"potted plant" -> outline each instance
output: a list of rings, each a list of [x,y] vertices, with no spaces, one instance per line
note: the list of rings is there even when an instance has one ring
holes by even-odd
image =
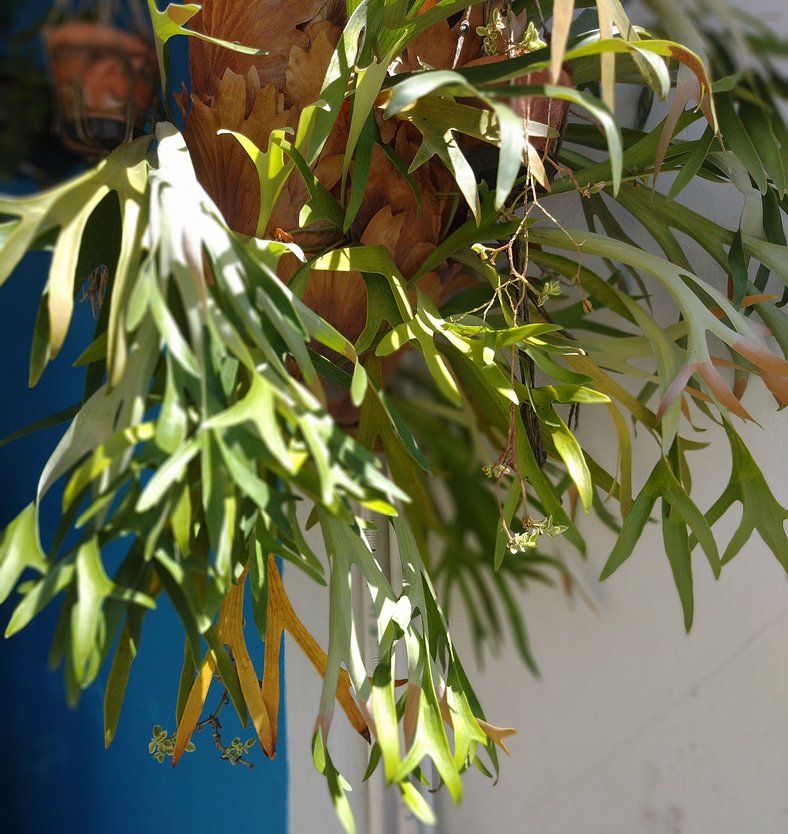
[[[80,284],[99,265],[106,277],[94,338],[82,357],[87,379],[84,399],[42,474],[38,496],[8,527],[0,545],[0,599],[8,596],[27,568],[40,576],[24,584],[8,630],[14,634],[60,593],[64,594],[56,642],[72,699],[110,662],[106,696],[106,739],[112,741],[145,613],[165,594],[181,616],[187,640],[173,736],[157,727],[151,752],[177,761],[189,745],[215,676],[268,755],[276,753],[280,641],[286,629],[324,678],[312,748],[344,826],[353,829],[344,783],[327,745],[336,701],[370,746],[370,771],[379,766],[416,815],[432,818],[421,790],[428,758],[455,800],[471,763],[493,773],[510,730],[488,723],[450,638],[443,603],[459,588],[480,643],[501,632],[497,603],[505,606],[525,662],[533,663],[511,586],[528,578],[571,580],[571,571],[549,551],[556,536],[586,551],[576,510],[596,511],[619,533],[602,578],[629,559],[658,502],[668,561],[688,630],[693,618],[691,551],[700,546],[715,577],[756,528],[785,568],[788,549],[781,508],[736,430],[747,378],[759,376],[782,406],[788,399],[785,318],[769,281],[788,280],[782,224],[786,169],[772,136],[785,134],[778,108],[763,107],[751,142],[745,142],[736,83],[711,79],[703,61],[686,46],[633,27],[618,3],[603,2],[575,17],[574,3],[361,2],[215,0],[161,10],[148,0],[164,83],[168,39],[190,36],[190,92],[181,94],[182,133],[170,122],[118,150],[81,178],[25,200],[2,200],[1,280],[38,241],[56,239],[30,362],[34,384],[63,344]],[[698,420],[717,422],[734,460],[731,481],[705,513],[691,498],[691,462]],[[744,190],[750,209],[740,229],[727,230],[680,204],[680,189],[696,176]],[[327,586],[331,604],[326,652],[306,630],[285,588],[275,554]],[[623,128],[614,113],[617,81],[673,99],[669,112],[654,129]],[[614,439],[607,459],[596,460],[583,445],[580,407],[607,409]],[[37,501],[63,478],[63,519],[50,553],[38,543]],[[360,583],[375,612],[374,662],[363,652],[351,596]],[[693,239],[731,278],[726,288],[698,275],[676,232]],[[569,229],[549,207],[555,194],[573,194],[587,212],[589,229]],[[734,501],[744,505],[741,526],[721,554],[712,526]],[[646,483],[634,483],[631,439],[636,428],[651,440]],[[399,555],[390,574],[374,557],[365,532],[394,537]],[[86,227],[97,219],[120,232],[118,244],[95,255]],[[613,209],[630,213],[653,237],[653,250],[632,242]],[[656,323],[647,305],[657,290],[675,305],[672,321]],[[323,533],[325,557],[313,553],[303,534],[314,523]],[[649,187],[660,169],[677,173],[668,195]],[[700,139],[680,139],[677,132],[703,119],[707,126]],[[114,547],[121,563],[110,577],[104,555]],[[254,622],[243,620],[246,594],[251,595]],[[763,208],[761,225],[752,222],[754,199]]]
[[[3,40],[3,49],[0,55],[0,177],[6,178],[25,175],[43,182],[67,171],[74,161],[64,150],[53,130],[54,112],[45,72],[36,50],[41,22],[28,27],[24,25],[24,18],[19,7],[9,4],[4,8],[0,22],[0,34]]]
[[[88,7],[65,0],[56,0],[50,19],[42,31],[58,113],[60,133],[66,148],[87,156],[99,157],[144,132],[158,85],[158,70],[155,50],[149,38],[141,5],[135,0],[124,8],[130,19],[126,21],[119,20],[120,4],[115,0],[97,0]]]

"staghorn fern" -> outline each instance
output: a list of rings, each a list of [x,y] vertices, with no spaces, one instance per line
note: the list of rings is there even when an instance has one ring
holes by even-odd
[[[488,724],[453,647],[440,600],[458,589],[480,643],[499,641],[507,618],[525,662],[535,665],[512,587],[532,581],[571,583],[571,571],[549,551],[555,535],[585,551],[573,508],[597,511],[619,534],[602,577],[630,558],[658,499],[666,551],[689,629],[693,615],[691,553],[699,543],[716,575],[756,528],[788,570],[784,515],[734,428],[734,419],[750,417],[740,399],[748,376],[760,375],[782,406],[788,399],[785,351],[786,321],[765,281],[788,281],[781,216],[785,210],[784,151],[759,134],[754,157],[736,130],[738,101],[726,102],[717,118],[705,64],[685,47],[633,28],[615,0],[573,19],[574,4],[426,2],[294,2],[214,0],[159,10],[148,0],[163,68],[170,36],[191,35],[191,92],[179,96],[184,132],[166,122],[72,182],[22,200],[0,200],[2,281],[31,247],[54,247],[34,340],[30,378],[35,383],[66,338],[76,293],[87,274],[102,263],[109,277],[93,340],[84,353],[86,395],[41,476],[38,497],[8,527],[0,545],[0,599],[7,598],[28,568],[40,577],[24,584],[7,633],[16,633],[59,594],[65,593],[57,640],[72,701],[114,652],[106,693],[106,742],[113,738],[144,614],[165,593],[180,615],[187,640],[172,757],[177,763],[200,719],[214,674],[269,756],[276,753],[280,638],[288,631],[324,677],[312,750],[346,829],[354,830],[343,782],[327,744],[336,700],[370,747],[370,770],[379,765],[421,819],[431,814],[418,789],[427,757],[456,800],[468,765],[498,771],[496,748],[511,731]],[[764,205],[763,222],[728,231],[680,204],[677,185],[666,197],[645,186],[660,171],[676,171],[681,187],[698,175],[739,188]],[[684,436],[693,408],[723,425],[739,472],[705,516],[691,498],[687,455],[700,444]],[[327,585],[331,605],[327,653],[306,630],[281,581],[273,552]],[[613,113],[615,79],[666,97],[679,74],[671,113],[653,131],[623,130]],[[616,470],[609,473],[582,448],[571,418],[580,404],[608,409],[618,449]],[[356,580],[367,587],[377,616],[377,664],[366,664],[350,602]],[[368,548],[362,509],[396,539],[403,581],[394,586]],[[51,552],[44,554],[38,539],[37,501],[63,477],[63,518]],[[733,278],[729,294],[698,277],[675,232],[694,239]],[[550,207],[553,196],[573,191],[586,210],[590,231],[565,228]],[[634,424],[653,439],[649,478],[638,492],[631,476]],[[741,525],[721,557],[712,526],[735,499],[745,506]],[[631,243],[611,212],[616,204],[648,229],[661,255]],[[677,320],[661,328],[649,316],[647,293],[658,285],[673,300]],[[242,612],[247,585],[266,660],[260,681]],[[326,560],[309,550],[295,508],[304,502],[323,532]],[[698,140],[675,139],[676,132],[704,117],[709,127]],[[95,224],[117,231],[117,242],[98,254]],[[110,579],[101,554],[123,546],[123,562]],[[570,105],[594,123],[571,122],[562,145],[558,136]],[[754,286],[748,281],[747,260],[762,264]],[[735,366],[732,386],[716,369]],[[398,657],[407,662],[407,677],[397,679]],[[701,111],[683,111],[693,94]],[[732,359],[712,353],[722,342]],[[773,111],[770,131],[784,129]]]

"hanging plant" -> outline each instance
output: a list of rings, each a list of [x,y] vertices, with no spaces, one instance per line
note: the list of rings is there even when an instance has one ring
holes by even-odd
[[[57,0],[49,21],[42,31],[58,113],[58,125],[62,141],[69,150],[91,157],[101,157],[118,146],[144,133],[159,82],[156,55],[139,0],[131,0],[130,7],[124,7],[130,17],[128,29],[120,26],[118,0],[94,0],[88,3],[75,0]]]
[[[602,0],[575,19],[573,3],[417,1],[215,0],[160,9],[148,0],[163,80],[170,37],[190,36],[190,89],[179,94],[183,130],[166,121],[70,183],[23,200],[0,199],[0,282],[39,241],[54,241],[53,260],[34,335],[30,382],[35,383],[63,344],[82,283],[102,267],[95,334],[79,361],[86,369],[85,395],[41,476],[37,498],[8,526],[0,545],[0,600],[8,597],[27,568],[41,576],[24,584],[7,633],[16,633],[60,593],[64,594],[55,647],[72,701],[112,656],[105,703],[107,744],[112,740],[145,615],[162,593],[175,605],[187,638],[173,734],[157,726],[150,752],[177,763],[204,716],[213,679],[271,757],[276,751],[280,642],[286,629],[323,678],[313,742],[314,759],[347,830],[354,830],[344,783],[328,751],[336,701],[370,747],[369,770],[380,767],[418,817],[432,818],[421,792],[427,758],[455,800],[462,794],[461,774],[472,764],[495,774],[508,730],[488,723],[450,639],[444,603],[458,589],[480,643],[500,636],[499,603],[506,611],[525,662],[534,664],[512,586],[532,580],[572,579],[568,567],[549,552],[557,536],[586,552],[576,508],[596,512],[618,533],[603,579],[631,557],[656,505],[687,628],[693,621],[692,552],[699,545],[716,577],[756,528],[787,570],[786,517],[736,430],[736,419],[751,419],[742,399],[747,378],[759,376],[782,406],[788,399],[786,319],[770,286],[788,280],[781,216],[785,209],[785,154],[768,137],[785,128],[776,109],[748,146],[741,137],[735,99],[718,113],[705,64],[688,48],[633,27],[617,0]],[[705,418],[721,424],[733,455],[732,481],[706,513],[690,497],[694,423]],[[673,199],[695,176],[740,189],[763,205],[763,222],[729,231]],[[304,627],[281,579],[275,554],[329,588],[329,641],[325,650]],[[654,130],[624,130],[614,114],[616,84],[626,81],[665,99],[678,78],[670,113]],[[595,460],[583,446],[576,414],[580,406],[607,410],[613,431],[609,460]],[[350,597],[359,581],[371,598],[377,621],[374,665],[363,653]],[[61,479],[63,518],[45,553],[38,536],[38,502]],[[677,233],[691,238],[731,276],[728,292],[698,275]],[[550,207],[554,195],[573,192],[587,213],[589,230],[567,228]],[[399,567],[389,575],[376,560],[364,534],[372,525],[396,541]],[[721,554],[712,526],[736,500],[744,505],[741,525]],[[630,213],[653,237],[653,252],[628,239],[611,207]],[[636,426],[651,444],[638,448],[651,474],[639,489],[633,476],[633,433]],[[676,315],[665,325],[655,322],[648,299],[656,287],[670,299]],[[325,559],[309,549],[303,527],[316,523],[324,536]],[[660,169],[678,172],[668,196],[647,186]],[[677,133],[702,118],[708,127],[701,140],[678,140]],[[222,744],[224,758],[245,761],[246,745]],[[104,554],[121,552],[120,567],[109,577]],[[254,621],[243,621],[245,595],[251,596]],[[756,287],[749,281],[749,262],[760,263]]]
[[[25,176],[41,181],[57,178],[57,172],[65,172],[74,161],[63,149],[52,128],[55,117],[53,104],[45,71],[36,54],[40,23],[23,28],[24,10],[19,5],[7,4],[3,7],[0,29],[3,35],[3,49],[0,55],[0,178],[6,179]]]

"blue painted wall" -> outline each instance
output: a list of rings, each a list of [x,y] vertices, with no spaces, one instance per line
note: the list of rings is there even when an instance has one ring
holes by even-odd
[[[166,599],[145,621],[140,654],[134,663],[118,732],[110,749],[104,751],[102,705],[106,668],[75,710],[67,709],[60,674],[48,671],[46,659],[58,606],[56,602],[20,634],[7,641],[0,638],[0,746],[5,761],[0,772],[0,830],[13,834],[135,834],[157,830],[199,834],[236,828],[276,834],[287,832],[287,746],[285,714],[280,715],[279,753],[274,761],[267,760],[257,745],[252,751],[254,770],[221,761],[207,729],[194,737],[199,750],[186,756],[175,770],[152,759],[147,750],[153,723],[174,731],[174,706],[182,654],[182,630]],[[73,331],[59,358],[48,368],[37,389],[27,388],[27,363],[37,304],[46,279],[48,255],[37,253],[28,256],[0,291],[0,437],[76,401],[80,394],[83,374],[70,365],[89,341],[93,324],[88,304],[77,305]],[[0,448],[0,529],[32,499],[41,468],[63,432],[64,427],[47,430]],[[47,541],[59,520],[56,495],[42,507],[42,539]],[[224,739],[253,735],[239,726],[230,706],[222,714]],[[0,193],[19,193],[33,189],[30,181],[0,182]],[[13,598],[0,609],[0,631],[4,631],[13,606]],[[27,1],[26,16],[47,6],[45,0]],[[210,706],[218,696],[218,690],[209,697]]]

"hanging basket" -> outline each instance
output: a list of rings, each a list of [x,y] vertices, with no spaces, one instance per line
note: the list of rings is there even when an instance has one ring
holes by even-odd
[[[71,150],[90,157],[104,156],[116,147],[142,134],[158,87],[158,65],[154,47],[143,38],[108,23],[87,21],[70,21],[45,27],[43,34],[55,96],[58,116],[58,127],[63,143]]]

